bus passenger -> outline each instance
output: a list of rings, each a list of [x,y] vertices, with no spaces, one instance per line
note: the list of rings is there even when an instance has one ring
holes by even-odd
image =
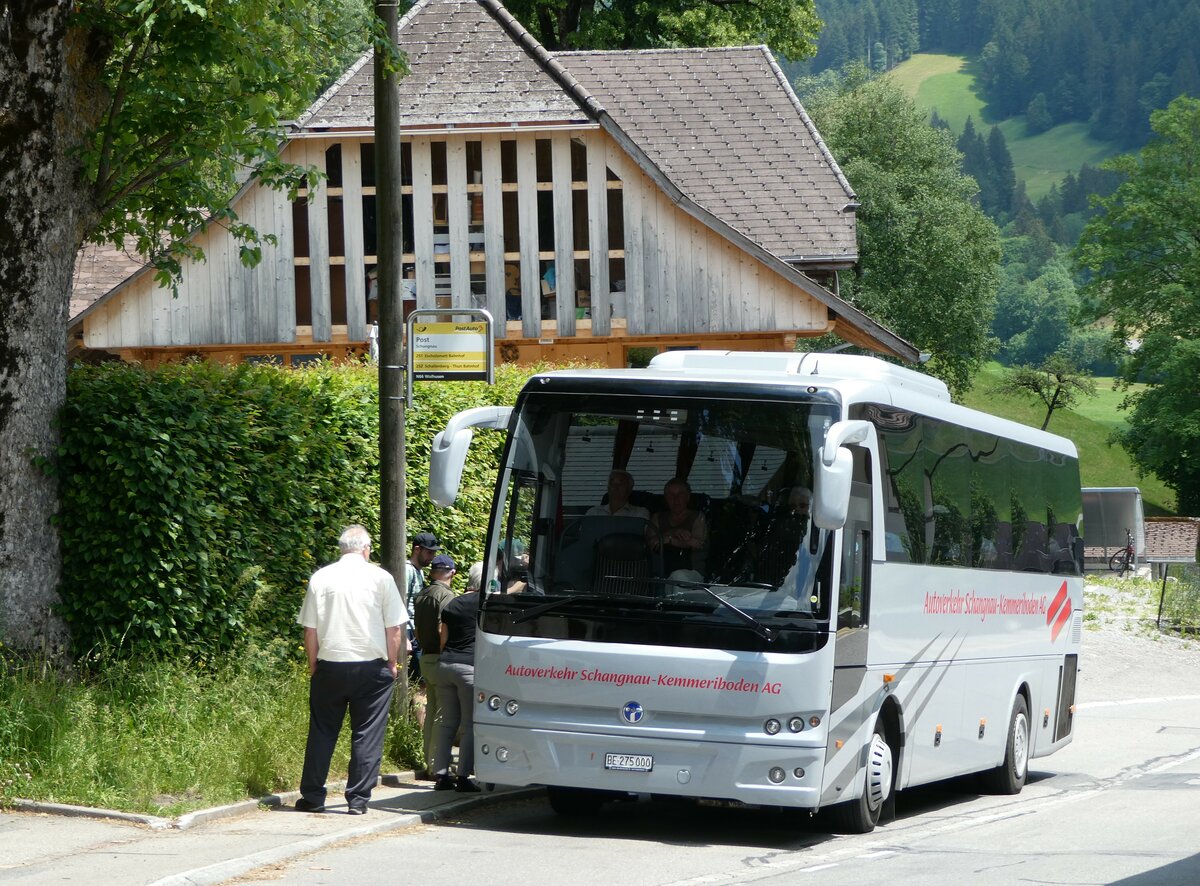
[[[664,573],[668,575],[678,569],[695,570],[703,575],[707,553],[708,531],[704,514],[690,508],[691,491],[688,482],[678,476],[665,483],[664,492],[666,510],[653,514],[646,532],[651,548],[661,547]]]
[[[452,790],[461,793],[477,793],[481,789],[469,778],[474,769],[473,700],[475,638],[480,589],[469,585],[465,593],[447,603],[441,611],[439,628],[441,652],[435,673],[441,705],[441,716],[437,724],[433,771],[435,778],[434,791]],[[451,750],[455,734],[461,729],[459,760],[455,778],[450,775]],[[478,570],[471,573],[472,583],[482,579],[482,565]]]
[[[628,471],[621,469],[613,469],[609,474],[607,486],[608,491],[606,503],[593,506],[586,511],[586,516],[638,517],[649,520],[649,511],[645,508],[631,504],[630,499],[634,489],[634,478]]]

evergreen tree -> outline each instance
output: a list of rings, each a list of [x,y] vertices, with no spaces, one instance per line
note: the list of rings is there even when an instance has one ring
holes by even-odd
[[[1026,125],[1029,134],[1035,135],[1050,129],[1053,125],[1053,119],[1049,109],[1049,104],[1045,94],[1039,92],[1033,98],[1025,109]]]
[[[989,215],[998,221],[1009,217],[1013,207],[1013,199],[1016,188],[1016,178],[1013,160],[1005,139],[999,127],[993,126],[989,133],[987,145],[990,178],[995,202]]]

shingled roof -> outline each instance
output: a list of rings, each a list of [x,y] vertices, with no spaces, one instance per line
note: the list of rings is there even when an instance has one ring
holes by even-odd
[[[400,79],[400,119],[402,128],[545,123],[589,120],[580,106],[528,51],[528,47],[507,31],[499,19],[476,0],[421,0],[399,21],[398,45],[406,53],[410,73]],[[344,76],[307,110],[297,123],[303,129],[373,130],[374,126],[373,57],[369,50]]]
[[[551,55],[495,0],[421,0],[399,22],[399,46],[407,53],[410,73],[400,80],[401,129],[601,121],[606,115],[684,196],[780,259],[848,268],[857,258],[854,218],[855,196],[766,46],[670,50],[568,52]],[[300,131],[371,130],[374,124],[372,56],[368,52],[298,120]]]
[[[732,48],[561,53],[555,56],[681,191],[784,260],[826,261],[848,264],[856,259],[853,192],[766,46]]]
[[[127,238],[124,249],[108,244],[86,244],[77,254],[73,277],[68,316],[73,319],[82,313],[119,283],[147,266],[147,262],[137,254],[134,238]]]

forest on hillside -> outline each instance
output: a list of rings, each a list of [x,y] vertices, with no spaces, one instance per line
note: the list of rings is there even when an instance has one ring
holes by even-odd
[[[917,52],[940,52],[969,55],[976,60],[976,75],[995,118],[1025,115],[1032,132],[1069,122],[1087,122],[1092,136],[1127,150],[1142,146],[1150,135],[1149,115],[1181,94],[1200,95],[1200,69],[1196,47],[1200,45],[1200,3],[1192,0],[894,0],[814,0],[823,25],[815,57],[791,69],[811,74],[861,61],[877,71],[888,70]]]

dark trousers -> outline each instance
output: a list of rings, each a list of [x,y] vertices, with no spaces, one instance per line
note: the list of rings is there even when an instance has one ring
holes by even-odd
[[[300,788],[304,800],[324,806],[326,797],[325,784],[332,756],[347,710],[350,716],[351,730],[351,754],[345,794],[346,801],[352,808],[365,806],[378,779],[391,696],[395,682],[385,660],[346,662],[319,661],[310,681],[310,723]]]

